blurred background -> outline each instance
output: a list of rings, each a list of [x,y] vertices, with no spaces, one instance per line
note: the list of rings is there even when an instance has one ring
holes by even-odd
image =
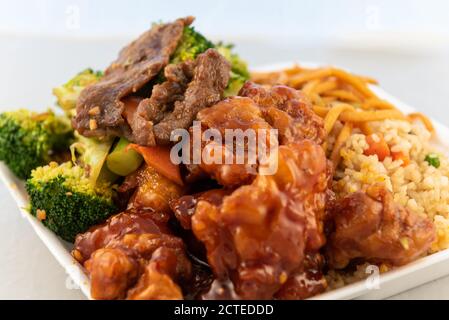
[[[86,67],[104,68],[116,57],[119,49],[129,41],[150,27],[153,21],[166,21],[188,15],[196,16],[195,28],[212,39],[235,43],[239,54],[246,59],[251,67],[288,61],[303,61],[337,65],[376,78],[386,90],[412,106],[449,125],[449,114],[446,110],[449,99],[449,0],[315,0],[289,1],[285,0],[267,1],[199,1],[83,0],[0,0],[0,111],[21,107],[42,109],[55,103],[50,90]],[[3,208],[0,223],[4,231],[0,233],[0,299],[28,298],[33,299],[83,298],[81,292],[71,287],[70,280],[20,215],[3,184],[0,188],[0,202]],[[449,298],[449,278],[402,294],[396,298]]]

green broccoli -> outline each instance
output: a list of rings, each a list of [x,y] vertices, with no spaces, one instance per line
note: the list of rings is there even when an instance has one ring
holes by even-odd
[[[173,64],[195,59],[200,54],[211,48],[217,49],[231,64],[231,71],[229,83],[225,91],[225,96],[229,96],[236,95],[243,85],[249,78],[249,73],[246,62],[240,59],[238,55],[232,52],[233,45],[225,45],[222,43],[214,44],[193,28],[189,26],[184,28],[183,35],[180,42],[170,60],[170,63],[175,63]],[[160,83],[164,81],[163,70],[156,78],[155,83]]]
[[[0,160],[4,161],[15,175],[23,180],[30,176],[31,170],[37,167],[48,163],[52,160],[61,152],[67,149],[72,142],[73,132],[70,123],[66,117],[57,116],[50,110],[44,113],[38,113],[22,109],[16,111],[0,113]]]
[[[214,44],[199,33],[193,28],[193,27],[189,26],[184,28],[182,37],[174,52],[170,58],[170,64],[175,64],[183,62],[189,60],[193,60],[200,54],[204,52],[208,49],[214,47]],[[161,70],[157,76],[151,81],[150,86],[152,86],[156,84],[160,84],[166,80],[164,74],[164,70]]]
[[[88,138],[81,135],[75,130],[75,135],[76,141],[70,147],[73,162],[83,167],[86,167],[88,171],[88,176],[90,179],[93,186],[100,180],[108,180],[113,181],[117,177],[104,165],[115,139],[103,139],[101,140],[93,138]]]
[[[189,60],[193,60],[200,54],[204,52],[208,49],[214,47],[214,44],[203,36],[203,35],[194,30],[194,28],[189,26],[184,28],[182,37],[175,51],[170,58],[170,62],[175,64]]]
[[[221,43],[215,44],[198,32],[193,27],[189,26],[184,28],[182,37],[175,51],[170,58],[170,63],[175,64],[189,60],[193,60],[200,54],[211,48],[216,48],[231,64],[231,72],[229,84],[225,92],[225,96],[236,95],[245,81],[249,79],[249,74],[246,63],[240,59],[238,55],[232,52],[233,45],[225,45]],[[76,102],[80,93],[86,86],[94,83],[100,80],[103,75],[103,71],[94,71],[91,69],[86,69],[78,74],[66,83],[53,89],[53,94],[56,96],[58,105],[71,117],[75,115]],[[164,71],[162,70],[149,85],[159,84],[165,81]]]
[[[224,94],[226,96],[230,96],[237,95],[244,83],[249,79],[250,75],[247,66],[246,62],[241,59],[238,55],[232,52],[233,45],[225,45],[221,43],[216,44],[216,48],[231,64],[231,73],[229,82]]]
[[[84,232],[90,227],[103,221],[112,214],[118,212],[113,200],[114,196],[114,187],[113,183],[115,176],[111,175],[104,164],[109,151],[112,145],[112,141],[103,141],[77,136],[77,141],[71,149],[76,158],[74,162],[66,162],[60,165],[53,162],[46,166],[39,167],[32,171],[31,177],[26,181],[26,189],[30,198],[30,212],[40,220],[47,227],[63,239],[72,243],[77,234]]]
[[[112,200],[113,192],[110,184],[106,183],[97,183],[94,188],[91,183],[90,179],[85,176],[86,172],[82,167],[74,165],[69,161],[58,166],[57,164],[52,162],[49,165],[33,170],[31,178],[26,182],[26,188],[30,198],[30,212],[40,220],[47,227],[63,239],[72,243],[76,235],[85,231],[90,227],[103,221],[110,215],[118,211]]]
[[[103,71],[94,71],[89,68],[82,71],[75,76],[66,83],[60,86],[53,89],[53,93],[57,99],[57,103],[66,113],[70,117],[74,116],[76,106],[76,102],[80,93],[85,87],[98,81],[103,75]]]

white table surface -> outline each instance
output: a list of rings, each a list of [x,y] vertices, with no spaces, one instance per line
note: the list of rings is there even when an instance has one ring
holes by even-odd
[[[281,40],[255,39],[234,39],[238,46],[240,53],[255,65],[291,60],[315,61],[344,66],[358,73],[372,76],[378,79],[386,90],[419,109],[449,125],[449,115],[447,103],[449,99],[449,63],[447,59],[447,48],[435,48],[432,43],[416,46],[409,46],[405,43],[385,46],[381,45],[368,48],[359,42],[330,41],[326,44],[305,42],[298,38]],[[88,66],[103,68],[115,55],[125,39],[111,39],[71,40],[51,37],[41,38],[0,35],[0,111],[22,107],[41,109],[52,104],[51,88],[68,79],[71,75]],[[12,198],[2,184],[0,190],[0,203],[1,207],[0,222],[3,232],[0,233],[0,299],[84,299],[82,292],[72,288],[70,280],[27,223],[21,216]],[[449,299],[449,277],[422,286],[393,297],[393,299]]]

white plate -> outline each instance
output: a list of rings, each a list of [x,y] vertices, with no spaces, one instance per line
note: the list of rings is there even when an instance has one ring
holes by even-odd
[[[385,298],[447,275],[449,275],[449,249],[420,259],[409,264],[381,275],[376,289],[370,289],[365,280],[317,296],[312,299],[352,299],[356,298],[377,299]],[[3,163],[0,163],[0,177],[12,195],[22,213],[49,250],[87,297],[91,299],[89,281],[82,268],[70,255],[71,245],[56,236],[25,210],[28,205],[28,197],[23,182],[18,180]],[[381,98],[387,100],[406,113],[413,112],[415,109],[400,101],[376,86],[370,88]],[[449,150],[448,145],[444,142],[449,140],[449,129],[437,121],[432,119],[434,125],[438,135],[438,144],[443,151]],[[292,65],[292,62],[260,67],[254,69],[261,71],[278,70]],[[307,67],[315,67],[319,64],[309,63],[298,63]]]

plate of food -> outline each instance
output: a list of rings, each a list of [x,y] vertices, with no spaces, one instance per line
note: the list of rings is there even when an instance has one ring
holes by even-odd
[[[444,141],[449,137],[449,129],[384,92],[374,79],[331,66],[301,62],[278,63],[250,70],[231,45],[211,42],[192,27],[193,17],[188,17],[165,23],[158,23],[122,49],[105,70],[86,69],[52,91],[58,101],[55,108],[36,112],[22,109],[1,113],[0,121],[0,175],[27,220],[54,256],[90,299],[328,299],[383,298],[449,274],[449,165]]]

